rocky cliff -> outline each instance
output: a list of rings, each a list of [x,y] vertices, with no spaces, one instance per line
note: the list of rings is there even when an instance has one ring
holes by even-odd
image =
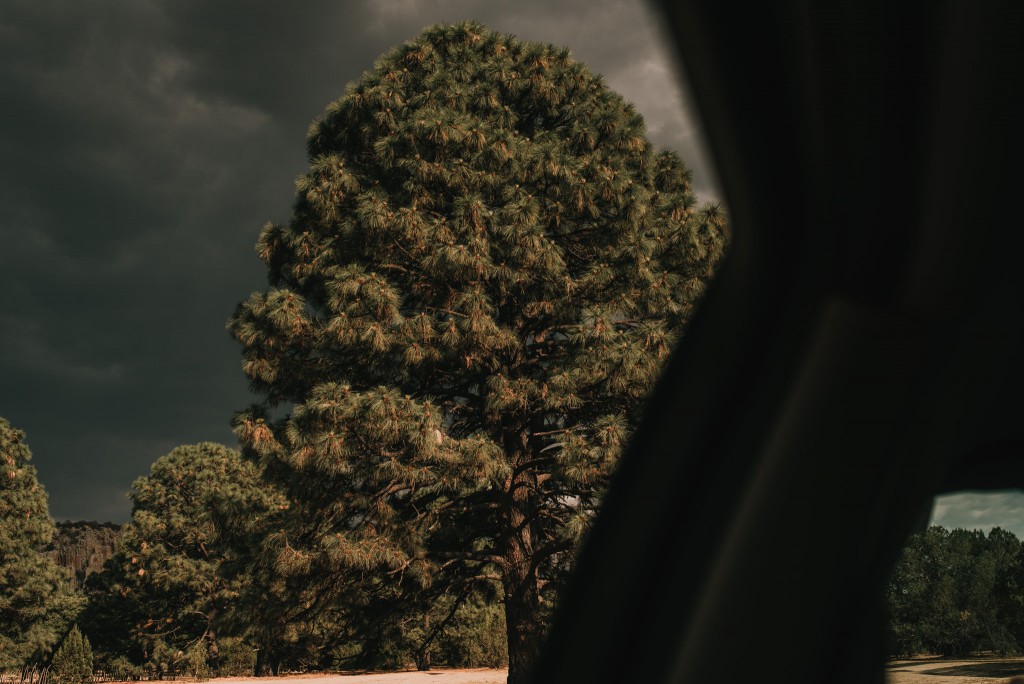
[[[57,523],[57,531],[49,553],[59,565],[67,569],[74,578],[74,585],[80,588],[87,576],[102,569],[104,563],[113,555],[115,546],[121,527],[113,523],[100,523],[89,521],[64,521]]]

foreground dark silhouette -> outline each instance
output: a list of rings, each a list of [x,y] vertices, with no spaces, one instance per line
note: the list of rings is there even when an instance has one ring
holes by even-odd
[[[886,652],[883,602],[886,580],[909,534],[924,524],[933,495],[958,489],[1019,487],[1024,480],[1022,402],[1024,328],[1019,197],[1024,153],[1024,15],[1011,3],[902,6],[871,2],[828,5],[780,1],[735,8],[721,3],[663,3],[708,134],[736,232],[731,253],[653,396],[630,450],[644,458],[624,457],[562,603],[533,682],[673,682],[746,681],[748,662],[769,662],[798,645],[803,656],[787,663],[787,682],[882,682]],[[790,202],[780,202],[772,178],[784,178]]]

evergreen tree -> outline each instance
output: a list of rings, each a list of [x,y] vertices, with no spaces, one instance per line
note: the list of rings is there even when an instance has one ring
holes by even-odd
[[[189,669],[199,677],[218,664],[218,625],[242,591],[238,580],[226,580],[219,572],[225,555],[213,517],[224,508],[236,508],[240,517],[260,516],[265,489],[258,484],[256,468],[229,448],[211,442],[178,447],[155,461],[149,476],[136,479],[132,490],[133,508],[131,521],[124,526],[115,555],[99,578],[91,578],[90,588],[95,592],[88,614],[90,632],[111,638],[109,657],[127,655],[161,669]]]
[[[988,613],[985,629],[985,640],[1003,656],[1011,652],[1019,652],[1024,643],[1024,561],[1024,545],[1011,532],[998,528],[993,528],[988,535],[985,554],[980,563],[991,576],[988,595],[981,597],[987,604]]]
[[[470,597],[454,613],[450,626],[438,640],[438,649],[447,665],[454,667],[485,667],[496,668],[506,666],[508,660],[507,645],[504,635],[504,616],[502,606],[480,595]]]
[[[80,684],[91,681],[93,670],[93,660],[91,647],[88,639],[84,637],[76,624],[65,638],[56,652],[51,662],[51,671],[56,681],[62,684]]]
[[[231,497],[220,497],[211,509],[219,552],[223,557],[217,573],[235,588],[234,599],[223,608],[220,621],[223,629],[240,640],[254,657],[249,674],[277,674],[283,664],[298,669],[319,665],[317,654],[346,639],[343,630],[335,629],[332,612],[320,609],[311,612],[310,607],[315,604],[320,607],[326,598],[314,596],[303,584],[273,571],[274,558],[264,547],[265,540],[283,525],[282,515],[287,511],[287,501],[274,487],[258,482],[254,464],[246,462],[251,471],[247,476],[247,486],[236,489]],[[237,656],[229,667],[237,668],[241,659]],[[345,590],[340,585],[334,592]]]
[[[46,493],[38,481],[34,467],[27,463],[32,458],[23,433],[11,427],[5,419],[0,418],[0,671],[17,668],[45,659],[81,608],[82,600],[70,587],[69,578],[43,551],[55,534],[55,526],[48,512]]]
[[[77,622],[94,647],[94,664],[96,668],[112,673],[116,671],[128,671],[145,660],[145,648],[135,637],[135,625],[143,623],[144,617],[124,578],[123,559],[116,555],[107,561],[101,571],[91,574],[85,582],[86,605]]]
[[[261,461],[268,479],[285,487],[292,503],[286,523],[264,542],[281,576],[298,577],[319,596],[370,575],[410,593],[501,579],[512,683],[519,681],[537,648],[550,595],[600,501],[606,482],[665,358],[683,330],[725,246],[725,218],[716,205],[696,207],[690,173],[674,152],[652,150],[640,115],[565,49],[520,41],[473,23],[438,26],[386,55],[309,129],[309,171],[298,180],[293,219],[286,225],[266,225],[256,245],[272,287],[240,304],[228,327],[243,348],[243,368],[262,402],[237,416],[235,430],[247,454]]]
[[[1024,545],[1010,532],[995,527],[987,536],[980,531],[959,529],[949,530],[934,525],[924,532],[911,537],[890,578],[888,597],[890,615],[889,634],[892,654],[909,656],[928,652],[959,657],[975,652],[1017,653],[1024,644],[1024,596],[1021,589],[1024,584]]]

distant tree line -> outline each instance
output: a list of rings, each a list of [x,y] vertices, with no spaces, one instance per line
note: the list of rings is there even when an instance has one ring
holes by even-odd
[[[999,528],[992,529],[988,535],[976,530],[953,529],[934,526],[911,537],[891,576],[887,597],[890,614],[889,639],[892,655],[903,656],[928,653],[949,656],[962,656],[973,653],[986,652],[1002,655],[1022,653],[1024,645],[1024,547],[1015,535]]]

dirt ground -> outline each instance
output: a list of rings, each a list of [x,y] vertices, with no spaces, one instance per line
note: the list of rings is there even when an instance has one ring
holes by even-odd
[[[401,672],[366,674],[356,673],[325,676],[321,675],[303,675],[274,678],[270,677],[260,678],[219,678],[211,681],[217,684],[438,684],[505,684],[507,677],[507,669],[462,669],[456,670],[437,669],[425,672],[411,671]]]
[[[940,658],[917,658],[890,662],[887,667],[887,684],[982,684],[1006,682],[1011,676],[1024,675],[1024,659],[1019,658],[1007,659],[977,659],[955,660]]]
[[[1024,675],[1024,658],[1004,659],[974,659],[954,660],[942,658],[921,658],[893,661],[887,665],[887,684],[988,684],[1003,683],[1015,675]],[[506,684],[507,669],[469,669],[455,670],[437,669],[426,672],[408,671],[404,672],[369,674],[357,673],[333,675],[295,675],[277,678],[225,678],[213,680],[216,684]]]

